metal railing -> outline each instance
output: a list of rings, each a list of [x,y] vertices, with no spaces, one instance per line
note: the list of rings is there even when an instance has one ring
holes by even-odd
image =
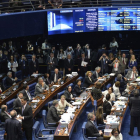
[[[140,0],[122,0],[124,1],[120,0],[96,0],[98,1],[90,0],[86,1],[74,0],[64,0],[61,8],[66,8],[83,7],[98,7],[115,6],[139,6],[140,4]],[[27,11],[40,10],[44,8],[45,9],[50,9],[54,8],[47,2],[45,2],[41,5],[44,6],[40,8],[39,5],[40,5],[40,1],[38,0],[22,0],[24,1],[20,1],[4,2],[0,3],[0,12],[1,14],[4,13],[22,12]]]

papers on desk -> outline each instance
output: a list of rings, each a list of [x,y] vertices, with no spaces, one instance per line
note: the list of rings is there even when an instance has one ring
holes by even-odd
[[[35,78],[41,75],[42,74],[32,74],[31,76],[35,77]]]
[[[88,88],[85,89],[87,90],[92,90],[92,87]]]
[[[60,85],[53,85],[53,87],[60,87]]]
[[[139,77],[134,81],[140,82],[140,78]]]
[[[37,103],[41,100],[32,100],[33,103]]]
[[[70,113],[63,113],[65,114],[61,115],[60,123],[64,124],[68,124],[70,122],[71,118],[74,114]]]
[[[111,76],[115,76],[115,73],[110,73],[112,74],[108,74]]]
[[[124,97],[122,96],[117,99],[123,101],[128,101],[128,97]]]
[[[75,111],[77,107],[75,105],[72,109],[72,107],[69,107],[67,110],[68,113],[72,113],[75,112]]]
[[[137,83],[131,83],[130,81],[130,85],[138,86],[137,85]]]
[[[74,76],[71,74],[69,74],[65,75],[71,78]]]
[[[98,79],[98,82],[102,82],[106,80],[104,78],[102,79]]]
[[[78,102],[73,102],[72,105],[75,106],[81,105],[83,103],[80,101]]]
[[[104,129],[104,132],[110,132],[108,133],[112,132],[112,129]]]
[[[26,84],[28,82],[25,81],[22,83]]]
[[[72,76],[77,76],[79,74],[76,72],[72,72]]]
[[[85,66],[89,63],[88,62],[82,61],[81,64],[81,66]]]

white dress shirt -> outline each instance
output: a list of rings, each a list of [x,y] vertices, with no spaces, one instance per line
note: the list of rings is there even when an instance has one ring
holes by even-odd
[[[106,100],[106,95],[108,94],[108,90],[106,90],[101,93],[104,95],[103,102]],[[116,94],[112,93],[110,95],[110,101],[115,101],[115,95]]]
[[[113,91],[114,93],[117,97],[117,98],[121,96],[120,92],[119,87],[116,87],[114,83],[113,87]]]
[[[11,118],[11,116],[8,112],[4,111],[7,115]]]
[[[121,133],[116,137],[112,135],[110,139],[111,140],[123,140],[123,137]]]
[[[110,48],[117,47],[118,49],[118,44],[115,40],[114,44],[113,42],[110,42]]]
[[[118,71],[118,69],[119,63],[117,62],[118,63],[114,63],[114,71]]]

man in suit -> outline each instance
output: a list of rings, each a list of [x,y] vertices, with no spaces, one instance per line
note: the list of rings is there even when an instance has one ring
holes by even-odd
[[[93,72],[92,76],[94,80],[94,82],[97,82],[99,78],[100,80],[102,77],[101,71],[101,67],[96,67],[94,72]]]
[[[126,76],[124,77],[125,81],[131,82],[132,81],[136,80],[136,79],[139,75],[138,76],[138,72],[135,66],[132,68],[132,72],[131,70],[127,72]]]
[[[21,102],[21,98],[23,98],[23,93],[21,92],[19,92],[18,97],[14,100],[13,105],[13,109],[16,110],[17,114],[21,114],[22,105]]]
[[[53,103],[53,104],[49,109],[47,115],[47,122],[50,123],[57,123],[60,119],[61,117],[58,115],[57,110],[58,104],[58,100],[54,100]]]
[[[102,138],[103,132],[100,130],[98,130],[97,125],[95,122],[95,118],[96,118],[94,114],[93,113],[89,113],[87,119],[88,117],[88,122],[87,122],[85,127],[86,129],[87,138],[88,137],[97,137],[97,140],[103,140],[103,136]]]
[[[57,58],[58,51],[55,49],[55,46],[53,46],[51,52],[52,53],[53,53],[55,58]]]
[[[67,59],[65,59],[65,73],[67,74],[71,74],[73,70],[74,64],[73,59],[71,59],[71,55],[69,53],[67,56]]]
[[[29,75],[27,74],[28,72],[28,62],[24,54],[22,54],[21,58],[20,63],[22,74],[22,78],[25,78],[23,77]]]
[[[121,58],[119,58],[119,59],[121,66],[121,74],[124,74],[124,72],[128,64],[128,58],[126,58],[126,54],[124,53],[123,53]]]
[[[72,89],[71,85],[70,87],[69,85],[68,87],[64,93],[67,103],[68,102],[75,100],[75,98],[73,98]]]
[[[51,82],[54,83],[59,82],[61,80],[62,76],[58,69],[57,68],[53,71],[55,72],[51,75]]]
[[[76,60],[80,58],[83,51],[81,48],[80,44],[77,44],[77,47],[74,52],[75,54],[75,58]]]
[[[49,73],[45,73],[44,78],[44,82],[47,83],[45,84],[50,86],[51,84],[50,74]]]
[[[135,90],[134,95],[134,97],[131,97],[130,100],[130,114],[131,116],[130,129],[129,135],[133,136],[134,128],[136,126],[137,126],[138,134],[139,137],[140,135],[140,100],[139,91],[137,90]]]
[[[81,75],[82,76],[84,77],[86,72],[87,72],[88,63],[88,59],[85,58],[85,54],[83,53],[82,52],[81,58],[79,60],[78,67],[78,71]],[[83,62],[87,64],[82,64]]]
[[[48,66],[47,65],[47,70],[48,72],[53,71],[55,71],[53,70],[57,67],[58,63],[57,58],[54,57],[54,53],[50,53],[50,57],[47,58],[47,62],[46,62]]]
[[[12,54],[10,55],[14,54],[14,53],[16,49],[13,45],[12,42],[13,41],[9,41],[8,45],[9,44],[8,50],[9,54]]]
[[[50,53],[50,47],[46,38],[43,44],[42,42],[42,48],[44,56],[46,52]]]
[[[91,52],[93,51],[89,48],[89,44],[86,44],[85,49],[85,56],[88,60],[89,64],[90,62],[92,53]]]
[[[134,85],[130,85],[129,88],[129,90],[128,95],[129,93],[129,98],[132,97],[134,97],[134,93],[136,88]]]
[[[24,132],[25,130],[25,135],[27,140],[32,140],[32,132],[33,120],[32,107],[31,106],[27,104],[27,100],[24,96],[22,99],[21,97],[22,110],[22,114],[20,115],[23,115],[19,117],[22,121],[22,125]]]
[[[9,87],[13,85],[14,83],[15,85],[17,81],[17,77],[16,76],[14,80],[12,77],[12,72],[8,72],[7,74],[6,83],[8,87],[9,85]]]
[[[38,74],[39,69],[39,65],[38,60],[37,60],[35,55],[32,55],[32,59],[29,63],[29,65],[30,75],[34,74]]]
[[[8,119],[12,117],[10,115],[8,111],[7,113],[7,105],[2,105],[1,108],[1,113],[0,114],[1,118],[1,122],[6,122],[4,121]]]
[[[102,55],[104,52],[107,56],[108,51],[106,49],[106,45],[104,43],[102,46],[98,51],[98,60]]]
[[[7,140],[22,140],[22,136],[23,134],[21,128],[21,123],[16,119],[17,115],[17,112],[14,110],[13,110],[10,112],[11,118],[7,119],[5,123],[5,130],[7,134],[6,139]]]
[[[48,90],[49,90],[48,84],[47,86],[46,84],[41,77],[39,79],[38,77],[38,82],[35,87],[35,95],[37,96],[39,94],[46,92]]]
[[[98,62],[100,64],[102,72],[102,74],[108,73],[108,66],[110,63],[110,61],[107,55],[105,54],[107,53],[103,53]]]
[[[23,96],[28,100],[26,101],[31,101],[32,99],[32,97],[29,91],[29,86],[25,84],[23,86],[23,90],[21,91],[23,94]]]

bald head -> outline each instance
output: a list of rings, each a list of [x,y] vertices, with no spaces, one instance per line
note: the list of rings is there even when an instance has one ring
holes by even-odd
[[[13,109],[10,113],[10,114],[12,118],[16,118],[17,116],[17,112],[14,110]]]

